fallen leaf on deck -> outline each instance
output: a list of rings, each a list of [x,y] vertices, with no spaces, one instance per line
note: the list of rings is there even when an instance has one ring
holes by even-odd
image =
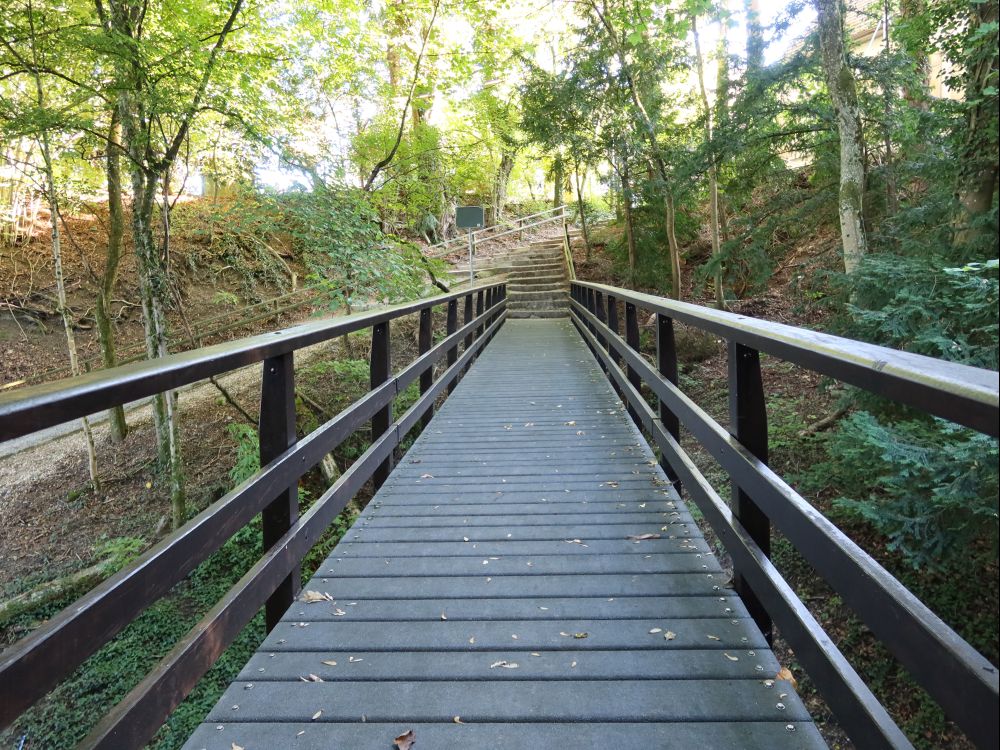
[[[564,424],[567,426],[574,426],[576,425],[576,421],[575,420],[573,421],[568,421]]]
[[[717,636],[709,634],[707,634],[706,637],[711,640],[716,641],[721,641],[721,638]]]
[[[661,628],[655,627],[657,628],[653,628],[648,631],[651,634],[657,634],[662,632]]]
[[[333,660],[324,660],[321,662],[325,665],[332,666],[337,666],[337,662]]]
[[[661,538],[661,535],[657,533],[646,533],[642,534],[636,535],[628,535],[626,539],[637,542],[646,540],[657,539]]]
[[[233,742],[231,746],[231,750],[244,750],[244,748],[243,747],[238,745],[234,742]]]
[[[503,660],[492,663],[490,666],[491,669],[496,668],[515,669],[520,667],[516,662],[510,662]]]
[[[415,742],[415,732],[411,729],[398,736],[394,740],[394,744],[398,750],[410,750]]]
[[[322,678],[321,678],[314,674],[311,673],[306,676],[300,676],[300,680],[307,682],[323,682]]]
[[[724,656],[729,660],[734,662],[739,660],[739,657],[731,655],[725,652],[724,651]]]
[[[307,590],[301,595],[300,600],[306,603],[319,603],[329,601],[333,601],[333,597],[329,593]]]
[[[776,679],[788,681],[795,690],[797,687],[797,681],[791,671],[786,667],[782,667],[776,675]]]
[[[312,715],[311,720],[315,721],[321,717],[323,712],[320,710],[318,711]]]
[[[664,633],[664,638],[667,640],[673,640],[676,638],[676,634],[672,631],[666,631],[668,632]]]
[[[588,637],[588,633],[586,632],[579,632],[573,634],[573,638],[578,639],[584,639]]]
[[[460,716],[454,716],[453,719],[453,723],[458,724],[464,724]]]
[[[421,479],[425,479],[434,478],[433,474],[425,473],[421,475],[420,476]]]
[[[333,611],[334,616],[345,616],[347,613],[343,610],[339,608],[335,608],[334,613]]]

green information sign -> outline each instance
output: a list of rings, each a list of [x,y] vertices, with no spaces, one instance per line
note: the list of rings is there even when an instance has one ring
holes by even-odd
[[[456,227],[460,229],[476,229],[484,226],[484,210],[482,206],[461,206],[456,208]]]

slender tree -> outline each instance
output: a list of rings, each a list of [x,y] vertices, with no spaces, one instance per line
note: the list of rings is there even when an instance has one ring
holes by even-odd
[[[842,0],[815,0],[818,17],[819,37],[823,68],[830,97],[834,106],[840,143],[839,214],[845,271],[850,274],[857,269],[867,249],[862,219],[865,178],[864,153],[864,139],[855,76],[847,60],[844,39],[844,10]]]

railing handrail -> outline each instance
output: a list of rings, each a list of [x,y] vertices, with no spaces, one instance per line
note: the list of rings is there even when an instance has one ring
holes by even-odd
[[[762,351],[918,407],[927,393],[937,390],[949,396],[948,407],[936,410],[945,418],[963,417],[979,430],[981,423],[968,419],[969,401],[985,412],[998,401],[997,373],[902,352],[604,285],[578,281],[571,284],[571,308],[575,324],[626,402],[633,418],[660,447],[667,476],[686,489],[733,557],[735,585],[761,629],[769,633],[772,617],[850,736],[861,747],[912,748],[881,704],[768,559],[771,521],[897,659],[979,748],[996,747],[998,733],[997,708],[1000,691],[1000,672],[879,564],[767,466],[766,400],[757,352]],[[731,425],[728,432],[680,390],[673,324],[675,319],[727,338],[729,348]],[[679,445],[679,427],[683,426],[730,476],[734,485],[730,509]],[[657,363],[654,367],[639,352],[639,308],[656,313]],[[639,391],[643,383],[658,397],[659,413],[655,412]],[[625,339],[618,333],[618,302],[625,302]],[[945,376],[923,373],[927,365],[944,366]],[[924,393],[917,398],[908,391],[920,388]],[[898,390],[886,393],[885,380]]]
[[[340,319],[278,332],[283,343],[262,345],[260,336],[202,350],[202,367],[232,365],[235,352],[237,366],[264,359],[261,393],[261,470],[0,655],[0,729],[5,727],[216,551],[255,516],[263,513],[264,556],[175,646],[141,682],[106,715],[79,746],[87,748],[131,748],[143,746],[261,607],[265,605],[269,630],[293,602],[297,565],[368,478],[378,487],[391,470],[392,454],[412,428],[431,419],[436,398],[453,386],[506,319],[506,285],[502,282]],[[361,327],[372,329],[371,391],[300,440],[295,437],[293,350]],[[298,518],[297,483],[303,475],[370,419],[373,444]],[[419,356],[396,374],[392,373],[389,321],[419,311]],[[48,389],[32,398],[15,398],[2,417],[6,421],[29,416],[29,408],[60,403],[60,390]],[[405,388],[419,381],[420,397],[393,422],[392,403]],[[447,336],[433,344],[432,307],[447,302]],[[113,388],[124,398],[115,370],[103,372],[95,392],[104,399]],[[127,382],[140,383],[155,379],[147,366]],[[448,367],[434,380],[434,365],[445,357]],[[458,321],[458,299],[465,298],[464,322]],[[151,362],[152,369],[174,357]]]
[[[567,271],[570,281],[576,281],[576,276],[575,267],[570,240],[569,235],[568,224],[564,218],[562,227],[563,231],[563,244],[564,254],[567,266]]]
[[[1000,373],[828,334],[592,282],[576,281],[582,287],[611,295],[725,338],[889,398],[904,404],[996,437],[1000,431]]]
[[[394,318],[414,313],[497,285],[493,283],[436,296],[344,316],[329,317],[266,333],[209,346],[44,383],[0,394],[0,442],[18,437],[119,405],[167,391],[273,357],[335,338]]]

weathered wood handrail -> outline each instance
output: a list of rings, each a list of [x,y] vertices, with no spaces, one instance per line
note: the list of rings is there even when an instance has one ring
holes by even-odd
[[[998,373],[594,283],[574,282],[571,289],[573,320],[621,394],[636,422],[652,436],[670,468],[669,476],[683,485],[733,557],[737,588],[764,634],[770,633],[772,616],[852,739],[864,747],[911,747],[909,741],[768,559],[771,521],[979,747],[997,747],[998,670],[767,466],[767,426],[758,352],[764,352],[995,436],[1000,395]],[[678,388],[673,319],[719,335],[729,342],[731,434],[714,420]],[[726,505],[678,443],[679,426],[684,426],[731,476],[734,488],[732,507]],[[657,367],[652,366],[639,352],[638,307],[657,314]],[[658,397],[659,409],[656,413],[640,393],[643,383]],[[626,336],[618,334],[618,303],[625,304]]]
[[[116,748],[143,746],[252,617],[264,605],[269,629],[291,604],[297,588],[297,568],[307,552],[365,482],[386,468],[396,447],[417,423],[429,418],[435,399],[455,382],[504,321],[506,286],[499,283],[350,316],[296,326],[285,330],[0,395],[0,439],[8,439],[249,364],[263,362],[261,418],[261,470],[127,566],[0,655],[0,728],[9,724],[214,552],[256,515],[263,512],[264,556],[128,696],[111,711],[80,746]],[[373,331],[372,391],[302,439],[295,441],[293,352],[297,349],[370,327]],[[370,419],[373,445],[298,519],[297,482],[303,475]],[[416,312],[420,314],[419,357],[394,376],[390,369],[390,321]],[[397,395],[419,380],[421,397],[394,422],[390,408]],[[448,308],[448,336],[432,347],[432,309],[444,303]],[[460,328],[454,313],[461,298],[470,306],[474,295],[486,300]],[[434,381],[434,365],[447,356],[448,368]]]

